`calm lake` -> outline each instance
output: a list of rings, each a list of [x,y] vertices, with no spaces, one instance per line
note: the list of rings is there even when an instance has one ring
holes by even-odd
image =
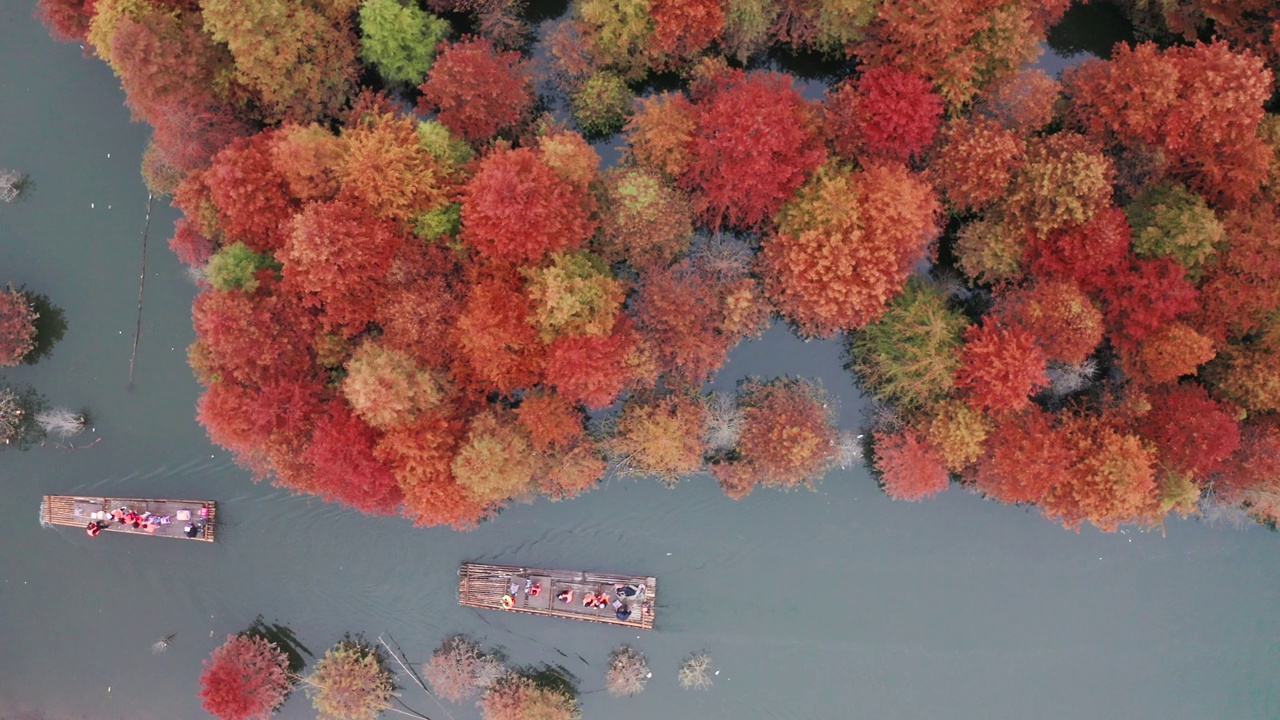
[[[575,501],[514,506],[472,533],[416,528],[403,519],[371,518],[250,482],[193,420],[198,388],[185,362],[194,285],[165,246],[176,212],[159,202],[152,223],[136,387],[127,391],[146,191],[137,172],[146,129],[131,123],[111,71],[73,45],[55,44],[31,14],[31,2],[5,1],[0,12],[0,166],[29,171],[37,185],[26,202],[0,206],[0,279],[46,294],[65,310],[68,332],[44,362],[3,373],[10,381],[31,383],[57,405],[91,409],[97,446],[78,450],[44,447],[0,454],[0,718],[203,718],[196,692],[203,658],[259,615],[286,624],[317,655],[348,631],[394,637],[416,664],[447,634],[467,631],[521,664],[557,663],[578,677],[587,720],[826,718],[1275,720],[1280,714],[1280,536],[1258,527],[1240,530],[1175,519],[1161,532],[1070,533],[1030,512],[954,490],[922,505],[888,501],[864,470],[831,473],[815,492],[759,492],[733,503],[706,477],[669,491],[655,482],[618,480]],[[616,628],[466,609],[456,605],[456,569],[465,560],[653,574],[661,586],[657,630],[640,638]],[[40,528],[36,514],[43,493],[75,493],[212,498],[220,502],[218,543],[183,543]],[[817,375],[839,400],[843,425],[859,425],[865,404],[842,367],[837,343],[799,342],[777,326],[762,338],[739,347],[715,384],[727,389],[744,375]],[[601,691],[608,650],[628,640],[649,657],[654,677],[642,696],[616,700]],[[684,655],[708,649],[719,671],[713,688],[702,693],[679,690],[675,670]],[[439,704],[409,687],[404,700],[434,720],[477,719],[475,707]],[[315,717],[300,691],[281,710],[285,720]],[[169,633],[178,633],[168,653],[153,657],[148,646]]]

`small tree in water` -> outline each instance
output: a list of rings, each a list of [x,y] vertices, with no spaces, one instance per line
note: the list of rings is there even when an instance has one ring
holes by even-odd
[[[678,677],[680,686],[685,689],[706,689],[712,686],[711,670],[712,662],[710,655],[704,651],[699,651],[689,656],[680,667]]]
[[[581,716],[576,700],[564,690],[541,686],[532,679],[512,673],[502,678],[487,691],[479,702],[484,720],[576,720]]]
[[[453,702],[458,702],[474,696],[480,690],[489,688],[507,671],[499,658],[484,652],[476,642],[463,634],[446,639],[423,668],[423,673],[433,690],[439,695]]]
[[[327,652],[306,679],[308,696],[322,719],[343,720],[374,720],[388,705],[395,692],[393,677],[385,665],[384,658],[379,649],[359,639],[345,638]]]
[[[652,674],[642,653],[627,645],[623,645],[611,652],[605,687],[612,696],[633,696],[643,691],[648,680]]]
[[[17,365],[29,353],[35,348],[37,331],[36,322],[39,316],[26,293],[9,286],[6,290],[0,291],[0,367]]]
[[[11,202],[21,199],[30,188],[32,184],[30,177],[25,173],[19,171],[7,169],[0,169],[0,201]]]
[[[289,657],[275,644],[259,636],[229,636],[227,641],[213,652],[202,673],[200,697],[205,710],[221,720],[266,720],[282,705],[294,684],[289,672]]]

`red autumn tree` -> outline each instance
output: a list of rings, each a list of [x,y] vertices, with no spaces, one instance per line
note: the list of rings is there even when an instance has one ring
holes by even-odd
[[[1122,270],[1127,264],[1132,240],[1130,227],[1123,211],[1114,207],[1100,211],[1083,225],[1055,231],[1045,235],[1033,237],[1027,249],[1028,262],[1032,274],[1038,277],[1049,277],[1065,280],[1073,280],[1086,292],[1095,292],[1111,283],[1114,272]]]
[[[1184,268],[1172,258],[1134,259],[1128,265],[1113,273],[1103,290],[1104,310],[1110,330],[1111,342],[1123,353],[1131,355],[1137,352],[1139,343],[1168,323],[1196,309],[1198,298],[1196,288],[1186,278]]]
[[[453,476],[451,466],[465,432],[465,423],[453,412],[443,410],[423,415],[412,423],[389,429],[375,447],[375,455],[391,466],[404,497],[402,512],[420,526],[449,525],[460,530],[470,528],[489,515],[489,504],[472,496]]]
[[[9,287],[0,292],[0,367],[16,365],[35,347],[36,333],[35,321],[39,316],[32,306],[30,298],[22,292]]]
[[[1028,406],[1030,395],[1048,385],[1045,356],[1035,337],[1025,329],[1016,325],[1002,325],[989,319],[981,325],[970,326],[965,333],[965,343],[961,358],[961,367],[956,371],[955,385],[966,392],[969,402],[976,407],[998,412],[1016,412]]]
[[[950,483],[949,475],[936,450],[912,428],[908,428],[893,434],[877,432],[875,436],[875,464],[881,475],[881,484],[887,495],[894,499],[914,502],[928,499],[947,489]]]
[[[1000,415],[986,440],[985,453],[978,460],[974,477],[976,489],[985,495],[1005,503],[1038,503],[1056,488],[1064,486],[1069,482],[1068,470],[1074,460],[1074,454],[1056,428],[1054,417],[1033,406],[1022,413]]]
[[[552,391],[540,390],[525,395],[516,411],[517,419],[527,434],[536,451],[542,453],[565,450],[581,441],[585,435],[584,422],[585,416],[578,406],[561,394]]]
[[[1138,428],[1141,434],[1157,446],[1160,461],[1175,471],[1188,473],[1197,480],[1204,480],[1221,467],[1240,448],[1240,428],[1229,407],[1212,400],[1202,385],[1185,383],[1165,386],[1151,394],[1151,410],[1142,418]]]
[[[1040,69],[1025,69],[1017,73],[998,80],[986,89],[979,101],[980,114],[990,117],[1003,127],[1020,135],[1026,135],[1042,129],[1052,121],[1055,115],[1055,106],[1062,90],[1061,85]]]
[[[824,105],[826,126],[837,154],[846,159],[854,160],[864,153],[905,161],[920,153],[931,145],[941,122],[943,99],[933,91],[932,85],[926,78],[889,66],[879,66],[867,70],[854,82],[845,81],[828,94]]]
[[[823,160],[825,153],[820,141],[818,117],[813,106],[798,93],[790,76],[771,72],[746,73],[739,70],[725,70],[702,83],[695,107],[696,127],[689,145],[690,161],[680,183],[695,193],[694,203],[705,222],[714,227],[757,228],[772,216]]]
[[[372,428],[353,414],[344,402],[332,402],[316,422],[310,441],[301,459],[311,466],[312,484],[306,489],[331,502],[338,502],[366,513],[392,514],[398,511],[403,496],[392,470],[374,455],[378,435]]]
[[[299,206],[289,194],[286,180],[273,166],[271,151],[275,136],[272,131],[265,131],[251,137],[238,139],[214,156],[213,165],[204,176],[210,198],[217,211],[217,223],[231,241],[240,241],[256,252],[273,252],[280,248],[289,234],[289,222]]]
[[[514,130],[528,118],[536,100],[534,83],[529,65],[517,51],[498,51],[488,38],[472,38],[440,43],[437,57],[421,89],[423,94],[418,107],[423,112],[438,112],[439,121],[452,131],[473,143],[480,143],[504,132]]]
[[[1258,202],[1244,210],[1228,213],[1224,222],[1230,242],[1218,255],[1218,261],[1208,269],[1202,287],[1201,302],[1195,317],[1196,329],[1220,343],[1225,342],[1228,337],[1245,335],[1261,328],[1272,311],[1280,307],[1280,213],[1273,203]]]
[[[1025,142],[1014,134],[989,121],[960,118],[950,122],[945,130],[942,148],[930,171],[935,181],[953,207],[963,211],[981,210],[1002,196],[1008,187],[1014,173],[1022,163],[1025,153]]]
[[[1241,205],[1253,195],[1266,171],[1269,153],[1256,131],[1272,89],[1273,75],[1252,52],[1235,52],[1224,42],[1158,49],[1153,43],[1118,47],[1110,61],[1090,61],[1072,69],[1064,78],[1072,103],[1071,118],[1093,135],[1121,144],[1154,146],[1164,151],[1171,174],[1214,203]]]
[[[657,67],[677,67],[684,61],[693,58],[721,36],[725,23],[724,4],[719,0],[654,0],[649,11],[653,24],[651,52],[659,59]]]
[[[332,199],[340,189],[341,178],[348,142],[346,138],[335,135],[329,129],[314,123],[309,125],[287,124],[277,129],[271,151],[274,168],[283,176],[292,195],[302,201],[325,200]]]
[[[611,332],[605,335],[562,336],[554,340],[546,350],[545,380],[568,398],[592,408],[603,408],[613,403],[621,393],[638,379],[633,363],[635,354],[639,348],[639,338],[629,317],[624,314],[619,317]]]
[[[760,262],[767,290],[777,307],[804,335],[829,336],[839,331],[859,328],[883,314],[887,302],[900,293],[913,266],[925,257],[936,232],[937,201],[928,184],[899,165],[873,165],[857,173],[829,165],[818,173],[778,215],[778,233],[763,244]]]
[[[219,376],[222,380],[260,386],[272,378],[311,372],[314,365],[312,343],[318,328],[314,318],[303,310],[297,299],[281,289],[280,284],[268,271],[259,271],[259,288],[254,292],[206,290],[195,298],[192,314],[198,342],[191,351],[191,362],[198,376]]]
[[[1241,434],[1241,446],[1216,477],[1213,484],[1213,492],[1221,502],[1244,508],[1260,522],[1275,523],[1280,521],[1280,429],[1272,422],[1256,422],[1244,425]]]
[[[216,248],[214,241],[202,235],[186,217],[181,217],[175,221],[174,235],[168,242],[170,248],[184,264],[195,266],[201,266],[212,256]]]
[[[384,278],[405,238],[392,223],[374,217],[367,206],[337,200],[309,205],[297,216],[279,257],[284,261],[285,284],[300,295],[305,305],[322,310],[321,319],[327,328],[352,336],[362,331],[373,318],[385,292]]]
[[[445,640],[423,667],[423,674],[435,693],[455,703],[474,697],[477,691],[486,688],[499,678],[505,671],[500,659],[484,652],[476,642],[464,635],[456,635]]]
[[[451,365],[456,359],[456,349],[450,338],[466,298],[465,280],[454,252],[440,245],[411,242],[402,247],[388,274],[389,285],[386,299],[375,308],[375,321],[383,331],[382,341],[387,347],[402,351],[413,357],[424,367],[441,368]]]
[[[97,0],[39,0],[35,13],[49,30],[54,39],[69,42],[84,42],[87,38],[89,27],[95,13]]]
[[[1135,376],[1156,383],[1172,382],[1182,376],[1195,374],[1200,366],[1214,358],[1217,353],[1213,340],[1198,333],[1186,323],[1174,321],[1149,335],[1141,342],[1136,356],[1123,358],[1125,368]]]
[[[463,190],[462,237],[484,257],[506,262],[521,263],[538,261],[550,252],[577,248],[594,232],[596,225],[588,213],[585,192],[557,175],[543,162],[537,152],[528,148],[511,149],[498,147],[481,159],[474,175]]]
[[[1044,351],[1046,359],[1076,365],[1084,362],[1100,344],[1103,336],[1103,319],[1101,311],[1072,281],[1045,280],[1000,298],[995,310],[1001,317],[1028,330],[1036,339]]]
[[[200,695],[204,709],[221,720],[267,720],[283,702],[292,686],[287,655],[273,643],[261,636],[228,636],[226,643],[217,648],[205,662],[200,681],[201,687]]]
[[[727,337],[721,332],[720,321],[715,310],[718,304],[712,277],[698,271],[692,264],[685,262],[672,267],[642,274],[633,302],[638,325],[642,334],[650,340],[662,370],[699,383],[710,377],[725,362],[730,343],[736,341],[737,337]]]
[[[480,275],[474,280],[471,291],[454,328],[454,336],[460,362],[455,374],[460,375],[463,383],[475,385],[473,390],[482,395],[492,389],[509,394],[517,389],[530,387],[541,379],[546,350],[532,322],[532,306],[517,276],[513,274]]]
[[[747,495],[758,485],[791,488],[817,480],[831,465],[835,457],[836,434],[832,409],[823,391],[808,381],[785,378],[769,381],[749,380],[739,388],[739,405],[742,409],[741,432],[737,447],[740,459],[714,464],[711,469],[727,494],[736,499]]]

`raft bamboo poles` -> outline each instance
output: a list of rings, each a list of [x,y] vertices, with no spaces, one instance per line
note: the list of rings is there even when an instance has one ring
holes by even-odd
[[[469,563],[464,563],[459,570],[459,604],[468,607],[566,618],[638,629],[652,630],[654,626],[654,609],[656,605],[656,578],[652,577]],[[557,587],[568,586],[576,589],[575,602],[582,592],[594,591],[600,587],[611,588],[618,585],[644,586],[644,599],[628,600],[633,614],[626,620],[618,620],[611,607],[594,614],[579,610],[575,604],[572,609],[557,608],[553,599]],[[544,579],[551,586],[543,587],[540,597],[546,599],[548,608],[529,605],[530,598],[521,591],[520,598],[512,608],[503,608],[502,601],[513,578]]]

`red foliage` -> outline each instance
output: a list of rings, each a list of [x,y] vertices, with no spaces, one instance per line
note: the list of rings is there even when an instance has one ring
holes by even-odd
[[[538,261],[550,252],[577,248],[594,232],[596,224],[587,211],[589,199],[583,191],[555,174],[531,148],[512,149],[497,147],[481,160],[474,175],[463,191],[463,239],[474,246],[482,256],[500,261],[517,263]]]
[[[1124,211],[1113,207],[1099,212],[1083,225],[1032,237],[1027,250],[1028,260],[1032,274],[1038,277],[1050,277],[1066,280],[1074,280],[1085,292],[1094,292],[1112,283],[1112,274],[1127,265],[1132,240],[1131,231]]]
[[[649,11],[653,22],[652,51],[660,58],[667,59],[666,66],[677,66],[682,61],[694,57],[718,38],[724,30],[725,18],[723,3],[719,0],[653,0]]]
[[[35,13],[49,30],[54,39],[61,41],[82,43],[86,41],[90,23],[95,13],[96,0],[39,0]]]
[[[311,346],[318,328],[314,318],[302,308],[296,298],[280,292],[279,282],[266,271],[259,274],[259,288],[252,294],[236,291],[205,290],[194,301],[192,315],[198,341],[193,348],[191,361],[198,375],[216,376],[225,381],[260,386],[273,378],[311,373],[314,363]]]
[[[1138,431],[1157,446],[1162,463],[1177,471],[1191,474],[1194,479],[1203,480],[1218,469],[1240,448],[1240,428],[1229,407],[1214,401],[1203,387],[1197,384],[1168,385],[1152,393],[1150,410],[1141,420]]]
[[[1125,370],[1141,380],[1149,380],[1155,383],[1171,382],[1185,375],[1195,374],[1199,366],[1213,359],[1217,352],[1212,340],[1200,334],[1184,323],[1175,321],[1164,326],[1144,339],[1141,343],[1136,357],[1123,357]]]
[[[1071,281],[1045,280],[1027,288],[1016,291],[1000,299],[997,310],[1001,317],[1028,330],[1038,341],[1045,353],[1047,359],[1077,365],[1085,361],[1099,345],[1103,336],[1102,314],[1090,299]]]
[[[175,223],[175,229],[173,237],[169,241],[169,247],[178,257],[181,262],[193,266],[201,266],[211,257],[215,250],[215,243],[200,233],[193,224],[185,217],[180,217]]]
[[[217,209],[219,226],[228,236],[228,242],[240,241],[256,252],[273,252],[282,246],[289,232],[289,222],[298,207],[289,194],[286,180],[274,167],[271,154],[274,132],[265,131],[248,138],[239,138],[215,155],[213,165],[205,175],[210,197]]]
[[[1063,437],[1076,457],[1069,471],[1070,480],[1066,485],[1058,486],[1041,501],[1042,510],[1047,517],[1059,519],[1067,528],[1077,529],[1086,520],[1105,532],[1115,532],[1121,523],[1156,521],[1160,511],[1155,475],[1156,459],[1152,450],[1138,436],[1126,431],[1106,417],[1067,417],[1062,428]]]
[[[521,290],[519,278],[513,274],[477,277],[472,284],[472,290],[454,328],[454,336],[461,363],[456,373],[464,384],[469,382],[481,393],[494,389],[508,394],[518,389],[532,386],[540,380],[546,350],[532,322],[531,300]]]
[[[1230,336],[1238,336],[1258,330],[1268,314],[1280,307],[1280,219],[1277,215],[1277,208],[1268,203],[1256,203],[1246,210],[1232,212],[1227,215],[1225,224],[1230,242],[1206,274],[1202,288],[1201,305],[1196,314],[1196,328],[1221,344]]]
[[[438,54],[425,82],[420,87],[423,94],[418,106],[421,112],[439,111],[438,119],[453,132],[474,143],[479,143],[489,139],[501,132],[515,129],[528,118],[536,100],[534,83],[529,65],[517,51],[497,51],[488,38],[465,38],[455,43],[443,42],[438,48]]]
[[[634,299],[635,314],[640,330],[650,340],[662,371],[678,374],[696,384],[705,381],[725,362],[730,343],[736,341],[737,337],[727,337],[720,332],[719,319],[713,310],[718,304],[711,278],[698,272],[688,263],[681,263],[673,267],[649,272],[643,275]]]
[[[281,254],[286,286],[301,296],[305,305],[323,310],[320,318],[326,327],[352,336],[362,331],[375,316],[375,310],[385,295],[385,276],[404,239],[391,222],[374,217],[366,206],[338,201],[310,204],[297,216]]]
[[[527,433],[535,449],[540,452],[565,450],[582,439],[585,434],[583,425],[584,415],[572,401],[561,394],[549,391],[538,391],[526,395],[516,410],[517,420]]]
[[[836,435],[831,408],[820,388],[806,381],[781,378],[768,382],[748,381],[740,388],[739,401],[742,412],[742,428],[738,445],[741,461],[713,465],[712,470],[727,494],[737,499],[746,495],[757,485],[791,488],[819,479],[833,462]]]
[[[450,338],[465,299],[466,287],[458,267],[456,254],[444,246],[410,242],[403,246],[388,275],[391,284],[384,300],[375,309],[375,322],[384,330],[381,340],[387,347],[405,352],[417,359],[423,367],[439,368],[449,366],[455,359],[455,348]]]
[[[1158,330],[1181,315],[1193,311],[1198,305],[1198,291],[1186,278],[1184,268],[1171,258],[1146,259],[1132,259],[1128,266],[1112,274],[1102,290],[1106,319],[1111,330],[1110,340],[1125,355],[1134,355],[1138,350],[1138,344]]]
[[[231,71],[232,59],[225,47],[217,44],[204,31],[201,14],[197,11],[178,14],[156,10],[135,15],[123,15],[117,20],[107,53],[110,63],[120,77],[127,104],[133,111],[136,118],[155,125],[162,121],[165,111],[175,106],[189,107],[197,111],[211,109],[219,103],[214,91],[216,75]]]
[[[639,339],[628,316],[622,314],[610,334],[601,336],[590,335],[562,336],[553,341],[547,350],[546,381],[568,398],[592,408],[604,408],[613,403],[621,393],[637,379],[631,361],[639,346]]]
[[[875,463],[881,474],[881,482],[885,493],[895,500],[918,501],[930,498],[947,489],[950,483],[949,474],[935,449],[913,429],[907,428],[893,435],[875,432]]]
[[[984,93],[981,102],[982,112],[991,117],[1003,127],[1019,134],[1025,135],[1043,128],[1053,120],[1055,113],[1055,106],[1062,89],[1059,83],[1040,70],[1031,68],[993,83]]]
[[[941,121],[944,100],[933,91],[931,82],[921,76],[889,66],[880,66],[866,70],[855,83],[845,82],[829,93],[825,102],[825,118],[836,152],[851,161],[865,152],[904,161],[928,148],[932,143]]]
[[[1241,447],[1214,480],[1213,489],[1215,494],[1222,502],[1243,507],[1261,521],[1274,523],[1280,521],[1280,429],[1272,422],[1245,425],[1241,430]]]
[[[221,720],[265,720],[282,704],[292,685],[289,675],[288,657],[274,644],[262,637],[228,636],[227,641],[214,650],[210,658],[204,662],[199,696],[205,710]]]
[[[0,367],[16,365],[35,347],[36,331],[35,322],[38,316],[31,305],[31,301],[26,294],[10,287],[0,291]]]
[[[471,496],[452,475],[451,465],[465,431],[465,423],[452,416],[425,414],[415,421],[388,430],[375,449],[375,455],[391,466],[404,495],[403,514],[414,519],[416,525],[450,525],[458,529],[470,528],[488,515],[487,504]]]
[[[955,377],[956,386],[968,392],[968,400],[974,407],[1000,412],[1016,412],[1028,406],[1030,394],[1048,385],[1045,355],[1034,336],[1025,329],[1016,325],[1003,326],[989,320],[984,324],[971,326],[966,330],[962,364]]]
[[[985,453],[978,461],[974,478],[976,489],[987,496],[1006,503],[1038,503],[1054,489],[1069,483],[1068,469],[1075,458],[1071,449],[1065,445],[1055,426],[1053,417],[1033,406],[1023,413],[1000,415],[985,444]]]
[[[709,225],[718,228],[723,224],[742,229],[758,228],[772,216],[823,160],[825,153],[819,138],[817,113],[795,88],[790,76],[771,72],[747,73],[733,69],[705,82],[695,107],[697,125],[689,146],[690,164],[680,182],[695,193],[695,207]]]
[[[366,513],[393,514],[399,509],[403,496],[395,476],[389,467],[375,456],[374,450],[379,436],[371,427],[354,415],[345,403],[336,401],[329,403],[327,410],[316,422],[310,442],[301,458],[310,466],[311,483],[304,490],[319,495],[327,501],[343,503]]]
[[[1120,45],[1110,62],[1092,61],[1073,68],[1064,78],[1073,101],[1073,120],[1090,132],[1127,145],[1151,145],[1165,150],[1171,174],[1186,180],[1191,188],[1214,203],[1240,205],[1253,196],[1268,167],[1269,153],[1256,131],[1273,88],[1273,75],[1253,52],[1234,52],[1223,42],[1157,49],[1153,43],[1144,43],[1132,48]]]
[[[930,172],[952,205],[961,210],[981,210],[1003,195],[1016,171],[1024,160],[1025,142],[1014,134],[989,121],[972,122],[966,118],[951,121],[945,133],[945,140],[937,160],[932,164]]]

